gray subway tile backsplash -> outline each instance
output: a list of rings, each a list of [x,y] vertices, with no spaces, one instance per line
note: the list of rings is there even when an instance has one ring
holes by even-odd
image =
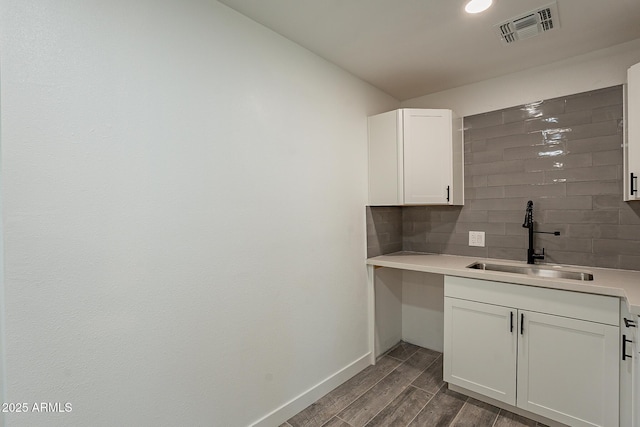
[[[566,183],[556,183],[546,184],[540,183],[542,184],[527,184],[507,186],[505,187],[505,197],[510,198],[527,196],[528,197],[562,197],[566,196]]]
[[[527,159],[524,166],[526,172],[547,171],[555,171],[573,168],[588,167],[593,166],[593,153],[581,153],[583,154],[566,155],[546,157],[539,157],[532,159]],[[617,163],[608,163],[610,164],[617,165]]]
[[[524,209],[522,210],[516,210],[512,211],[504,210],[492,210],[487,212],[487,222],[492,223],[518,224],[522,225],[524,217]],[[483,231],[481,230],[474,230],[477,231]]]
[[[616,86],[611,88],[606,88],[577,94],[565,97],[565,112],[568,112],[580,110],[591,110],[605,106],[622,105],[622,86]]]
[[[604,181],[618,179],[618,165],[609,165],[607,166],[597,166],[581,168],[572,168],[561,170],[556,170],[545,172],[544,179],[544,183],[571,182]]]
[[[617,133],[613,134],[600,136],[589,136],[579,139],[571,140],[566,143],[566,150],[568,154],[586,153],[584,152],[594,153],[602,151],[620,150],[620,156],[622,156],[622,133]]]
[[[567,183],[567,196],[588,195],[600,195],[615,194],[620,196],[622,200],[622,183],[618,178],[617,180],[593,182],[571,182]]]
[[[617,268],[632,270],[638,270],[640,263],[640,256],[626,255],[620,255],[619,258],[619,267]]]
[[[504,160],[521,160],[523,165],[522,169],[524,172],[524,160],[531,159],[555,159],[567,154],[564,143],[558,143],[554,142],[554,143],[541,144],[523,147],[513,147],[504,149]]]
[[[534,119],[544,116],[551,116],[564,113],[565,109],[565,100],[560,98],[551,100],[539,101],[509,109],[501,110],[501,112],[503,119],[503,124]]]
[[[615,119],[623,119],[623,106],[619,104],[615,104],[617,105],[599,107],[592,110],[592,121],[597,122]]]
[[[626,255],[640,256],[640,241],[638,240],[603,239],[593,239],[593,250],[594,254],[615,255],[623,254]]]
[[[470,164],[465,166],[465,172],[472,176],[477,175],[485,175],[500,174],[518,172],[524,172],[524,160],[509,160],[507,161],[497,161],[489,163]]]
[[[596,152],[591,154],[593,163],[594,166],[605,165],[621,165],[623,160],[622,150],[616,149],[617,150],[604,151]]]
[[[475,128],[470,127],[465,124],[465,139],[470,141],[487,139],[506,136],[517,135],[524,133],[524,122],[514,122],[516,123],[503,124],[495,126]]]
[[[398,207],[366,207],[366,213],[367,235],[367,257],[372,257],[388,253],[396,252],[402,250],[402,230],[403,226],[402,221],[402,208]]]
[[[619,216],[617,211],[607,210],[569,210],[549,210],[544,213],[543,222],[547,224],[569,224],[573,223],[578,224],[619,224]]]
[[[532,184],[532,182],[537,183],[543,183],[544,177],[543,172],[524,172],[518,173],[487,175],[487,186],[514,185]]]
[[[541,118],[526,121],[524,129],[526,133],[541,132],[545,132],[551,129],[570,129],[574,126],[592,123],[592,110],[586,110],[584,111],[579,111],[563,114],[559,114],[551,116],[545,116]]]
[[[368,256],[401,250],[520,260],[526,260],[527,234],[522,225],[527,200],[533,200],[536,229],[543,231],[561,231],[561,236],[535,235],[535,247],[539,250],[545,246],[546,255],[545,262],[600,267],[640,270],[640,204],[622,202],[622,123],[623,99],[622,86],[608,88],[524,105],[465,118],[465,203],[464,207],[432,206],[367,208]],[[486,247],[468,247],[468,231],[485,231]]]

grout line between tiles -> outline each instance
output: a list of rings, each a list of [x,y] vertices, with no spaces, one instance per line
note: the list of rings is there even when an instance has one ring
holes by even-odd
[[[394,401],[401,394],[409,387],[413,387],[417,389],[419,388],[412,386],[412,382],[428,369],[428,367],[432,365],[439,358],[437,358],[422,370],[420,372],[414,379],[409,382],[407,386],[406,386],[386,405],[372,417],[364,424],[365,426],[371,422],[371,421]],[[412,356],[418,352],[419,348],[417,348],[416,351],[409,356],[406,361],[403,362],[394,369],[395,370],[399,368],[403,364],[407,362]]]
[[[418,416],[426,407],[429,403],[435,396],[436,395],[435,393],[431,395],[431,396],[423,406],[409,422],[408,422],[406,427],[408,427]],[[417,389],[422,390],[422,389],[419,388],[412,385],[411,386]],[[423,390],[424,391],[426,392],[427,391]]]
[[[449,425],[453,425],[456,420],[460,415],[464,408],[467,404],[467,400],[465,400],[465,401],[459,410],[456,414],[456,415],[453,419]]]
[[[352,427],[352,424],[351,424],[343,419],[339,417],[337,416],[339,415],[335,415],[334,418],[336,418],[342,421],[348,425]]]
[[[374,387],[381,381],[388,376],[397,369],[405,362],[403,362],[395,358],[392,359],[397,360],[401,362],[401,363],[382,377],[370,387],[365,390],[351,401],[344,406],[336,410],[334,416],[339,419],[343,420],[337,416],[340,412],[349,406],[356,401]]]
[[[421,373],[421,374],[427,370],[428,369],[442,357],[443,357],[443,355],[442,353],[437,357],[426,367],[425,368]]]
[[[495,427],[496,422],[497,424],[498,417],[499,419],[501,412],[502,414],[502,409],[499,408],[498,413],[495,420],[494,421],[491,427]]]
[[[410,386],[412,386],[410,382],[408,385],[401,389],[401,390],[397,395],[393,397],[389,403],[382,408],[365,423],[364,426],[365,426],[370,423],[373,419],[385,409],[399,396]]]
[[[500,408],[496,414],[496,416],[492,424],[492,427],[494,426],[497,421],[498,418],[500,413]]]

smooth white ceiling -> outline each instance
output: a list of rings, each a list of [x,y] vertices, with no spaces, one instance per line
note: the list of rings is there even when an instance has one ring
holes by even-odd
[[[561,28],[509,45],[502,45],[494,28],[495,24],[547,4],[551,0],[494,0],[494,5],[483,14],[471,15],[464,13],[465,0],[218,0],[234,9],[350,72],[400,100],[404,100],[530,68],[640,38],[640,0],[557,0]]]

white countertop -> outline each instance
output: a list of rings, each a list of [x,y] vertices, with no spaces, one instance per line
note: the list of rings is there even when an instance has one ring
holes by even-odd
[[[578,266],[562,266],[563,269],[585,271],[594,275],[593,281],[585,281],[566,279],[554,279],[535,277],[520,274],[470,269],[465,267],[475,262],[499,263],[513,265],[528,265],[523,262],[439,254],[430,254],[410,252],[397,252],[367,259],[367,264],[380,267],[385,267],[463,277],[513,283],[524,285],[550,288],[618,297],[626,299],[630,313],[640,315],[640,271],[636,271]],[[553,268],[553,264],[541,264],[541,266]]]

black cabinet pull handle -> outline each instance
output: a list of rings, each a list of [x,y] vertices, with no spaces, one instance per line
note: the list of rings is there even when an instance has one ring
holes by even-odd
[[[510,312],[510,330],[511,334],[513,331],[514,323],[513,325],[514,313],[512,312]]]
[[[626,319],[628,318],[623,318],[625,325],[625,327],[629,328],[630,327],[636,327],[636,325],[634,321],[632,320]]]
[[[638,184],[637,183],[638,176],[635,176],[634,173],[631,173],[630,176],[630,193],[631,195],[635,195],[638,191],[637,186],[634,184]]]
[[[625,358],[632,358],[632,355],[627,355],[626,352],[626,343],[629,342],[633,342],[632,340],[628,340],[626,339],[626,335],[623,335],[622,346],[622,359],[623,361],[627,359]]]
[[[524,329],[524,315],[525,314],[521,313],[520,327],[520,331],[521,335],[523,335]]]
[[[446,188],[447,194],[446,199],[448,203],[450,200],[450,186],[447,186],[447,190]]]

